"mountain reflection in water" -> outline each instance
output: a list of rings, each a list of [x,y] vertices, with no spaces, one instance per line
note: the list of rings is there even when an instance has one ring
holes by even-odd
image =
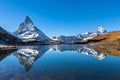
[[[120,76],[119,78],[120,72],[120,68],[119,70],[120,64],[120,51],[119,47],[98,46],[82,45],[40,45],[38,46],[18,46],[18,50],[0,50],[0,76],[0,80],[120,80]]]
[[[23,65],[27,72],[28,71],[29,71],[35,61],[39,58],[48,50],[50,49],[46,46],[42,46],[40,47],[25,47],[27,48],[23,47],[24,48],[20,49],[13,54],[18,58],[18,59],[21,65],[22,64]]]
[[[93,56],[99,60],[103,60],[106,56],[106,54],[101,52],[97,52],[93,49],[89,48],[86,46],[71,45],[54,45],[52,46],[38,46],[32,47],[28,46],[30,47],[25,47],[25,46],[20,49],[13,54],[18,58],[18,59],[21,65],[23,65],[23,67],[27,70],[25,71],[29,71],[35,61],[43,55],[46,53],[44,52],[51,51],[62,51],[60,52],[69,51],[75,51],[79,53],[86,54],[84,55],[89,55]]]

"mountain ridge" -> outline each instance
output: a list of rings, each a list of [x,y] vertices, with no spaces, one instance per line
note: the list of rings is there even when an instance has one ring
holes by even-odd
[[[97,28],[92,31],[87,32],[85,33],[79,34],[75,36],[63,36],[55,37],[51,38],[52,40],[59,41],[66,44],[69,43],[67,44],[72,43],[79,42],[80,40],[84,40],[92,38],[98,35],[99,35],[103,34],[107,32],[104,28],[100,27]]]
[[[43,44],[90,44],[88,43],[97,44],[108,44],[112,43],[116,45],[119,44],[120,44],[119,36],[117,37],[115,36],[120,34],[119,32],[120,32],[120,31],[109,32],[106,31],[103,27],[99,27],[91,31],[80,34],[73,36],[67,36],[61,35],[63,36],[53,37],[51,38],[49,37],[36,27],[32,21],[27,15],[25,19],[21,24],[20,24],[18,28],[15,32],[11,33],[5,30],[1,27],[0,28],[0,36],[3,36],[0,39],[0,44],[19,44],[23,43],[28,44],[40,44],[38,43]],[[114,41],[114,36],[117,39],[115,40]],[[117,33],[117,34],[114,33],[118,32]],[[105,41],[107,40],[108,42]],[[109,34],[111,35],[108,35]]]
[[[1,35],[0,40],[0,44],[13,44],[20,43],[22,41],[20,39],[13,35],[9,32],[5,30],[0,26],[0,37]]]

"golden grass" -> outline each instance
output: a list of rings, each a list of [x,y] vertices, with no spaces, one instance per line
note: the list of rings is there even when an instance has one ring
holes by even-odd
[[[91,42],[98,45],[120,45],[120,31],[115,31],[113,32],[109,32],[105,34],[94,37],[94,38],[82,41],[81,42],[91,43],[89,42]]]

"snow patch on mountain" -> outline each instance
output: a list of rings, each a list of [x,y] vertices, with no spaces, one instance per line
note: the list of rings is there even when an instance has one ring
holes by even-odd
[[[26,42],[31,41],[43,41],[50,40],[50,38],[48,37],[41,31],[35,26],[34,25],[30,18],[27,16],[24,22],[21,23],[18,29],[18,31],[17,29],[14,33],[17,37]]]

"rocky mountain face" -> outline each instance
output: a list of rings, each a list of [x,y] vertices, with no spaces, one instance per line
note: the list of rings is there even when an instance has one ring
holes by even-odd
[[[24,22],[22,22],[18,28],[14,33],[14,34],[24,42],[35,41],[47,41],[51,39],[48,37],[34,25],[30,18],[27,16]]]
[[[17,44],[21,42],[21,40],[10,33],[5,30],[1,27],[0,28],[0,44]]]
[[[79,34],[75,36],[64,36],[54,37],[50,38],[55,41],[61,41],[63,43],[72,43],[79,42],[81,40],[85,40],[90,39],[96,36],[106,33],[106,30],[101,27],[98,27],[98,28],[92,31],[81,34]]]

